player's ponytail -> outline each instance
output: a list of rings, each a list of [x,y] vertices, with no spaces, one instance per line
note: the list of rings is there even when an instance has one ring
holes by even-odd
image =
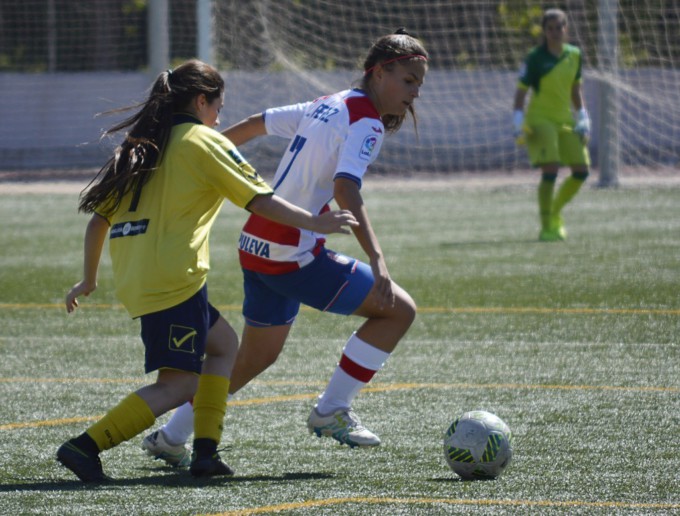
[[[412,59],[429,59],[428,53],[421,42],[415,37],[407,32],[405,28],[401,27],[392,34],[386,35],[376,40],[369,50],[363,64],[364,74],[359,85],[366,91],[370,91],[370,81],[374,70],[379,64],[389,70],[400,62]],[[402,125],[405,115],[384,115],[382,119],[387,133],[395,133]],[[417,131],[417,118],[412,104],[408,109],[412,117]]]
[[[109,136],[122,130],[130,128],[123,141],[115,150],[113,155],[100,170],[97,175],[81,194],[79,210],[90,213],[104,206],[107,213],[111,213],[117,210],[123,197],[131,191],[140,192],[162,160],[172,128],[173,113],[186,109],[196,95],[205,94],[209,102],[222,95],[224,88],[224,81],[214,68],[198,60],[190,60],[173,70],[166,70],[159,75],[153,84],[147,100],[141,104],[111,111],[115,113],[138,109],[136,113],[104,132],[103,137]]]

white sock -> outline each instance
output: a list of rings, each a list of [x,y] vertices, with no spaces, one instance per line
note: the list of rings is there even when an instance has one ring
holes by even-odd
[[[340,409],[349,409],[353,400],[359,392],[370,380],[376,372],[382,368],[390,353],[382,351],[357,337],[355,332],[350,338],[345,345],[340,363],[336,368],[324,392],[319,398],[316,409],[322,415],[328,415]]]
[[[185,444],[193,432],[193,406],[191,402],[187,402],[176,409],[171,417],[166,424],[162,426],[162,430],[168,443],[174,446],[180,444]],[[235,394],[228,394],[228,401],[232,399]]]
[[[193,432],[193,407],[191,402],[187,402],[175,410],[168,422],[161,428],[169,444],[174,445],[185,444]]]

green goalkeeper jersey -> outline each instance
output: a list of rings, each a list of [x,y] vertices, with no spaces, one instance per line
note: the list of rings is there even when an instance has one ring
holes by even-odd
[[[564,44],[562,54],[558,57],[551,53],[545,44],[533,48],[529,53],[523,65],[517,87],[524,89],[533,89],[527,110],[527,123],[531,125],[540,120],[546,120],[559,124],[573,124],[573,118],[571,108],[571,97],[573,85],[581,81],[582,62],[580,49],[572,45]]]

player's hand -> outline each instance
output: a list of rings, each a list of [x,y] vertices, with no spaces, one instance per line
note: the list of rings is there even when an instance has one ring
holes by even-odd
[[[588,141],[590,135],[591,129],[591,124],[587,110],[584,108],[579,110],[576,121],[573,131],[580,136],[582,141],[585,143]]]
[[[97,287],[96,283],[93,284],[82,280],[72,287],[68,293],[67,293],[65,302],[66,306],[67,314],[72,312],[79,306],[77,298],[82,295],[87,296],[94,291]]]
[[[350,234],[350,228],[353,227],[359,226],[359,223],[352,212],[348,210],[337,210],[335,211],[329,211],[315,217],[317,226],[316,231],[323,234],[337,233],[346,234]]]

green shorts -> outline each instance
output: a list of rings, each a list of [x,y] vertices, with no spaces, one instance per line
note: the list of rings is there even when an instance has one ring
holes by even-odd
[[[563,165],[572,167],[581,165],[590,166],[590,157],[587,145],[583,143],[580,136],[573,132],[573,124],[559,124],[548,121],[542,121],[529,125],[529,132],[526,138],[526,142],[530,161],[533,167],[551,163],[559,163]]]

